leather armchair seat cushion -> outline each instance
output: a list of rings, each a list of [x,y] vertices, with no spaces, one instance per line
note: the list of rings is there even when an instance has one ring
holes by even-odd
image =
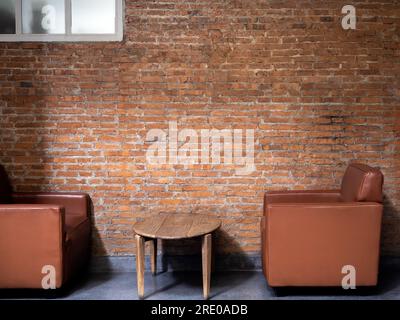
[[[69,214],[65,216],[65,223],[66,229],[67,231],[71,229],[73,229],[79,226],[80,224],[85,222],[89,220],[87,217],[81,215],[75,214]]]

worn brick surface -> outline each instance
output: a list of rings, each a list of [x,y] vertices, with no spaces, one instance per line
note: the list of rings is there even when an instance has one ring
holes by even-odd
[[[126,0],[125,39],[118,43],[0,43],[0,161],[10,173],[17,190],[88,191],[94,202],[94,252],[99,255],[125,255],[134,253],[131,226],[136,220],[160,212],[189,212],[220,217],[224,223],[216,245],[219,252],[258,252],[260,248],[259,227],[264,191],[278,189],[337,188],[346,165],[354,159],[380,167],[385,175],[385,214],[383,228],[383,249],[386,254],[400,254],[400,75],[400,1],[338,1],[174,0],[134,1]],[[238,128],[255,130],[256,171],[248,176],[237,176],[232,166],[216,165],[171,165],[157,166],[146,164],[145,153],[149,145],[145,135],[152,128],[168,128],[168,121],[177,121],[178,128],[209,129]],[[341,29],[341,7],[352,3],[357,9],[357,30]],[[189,241],[169,245],[167,249],[179,253],[191,250],[199,243]]]

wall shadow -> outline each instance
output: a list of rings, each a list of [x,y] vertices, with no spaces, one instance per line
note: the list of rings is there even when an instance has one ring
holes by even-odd
[[[381,239],[382,247],[386,247],[393,248],[390,250],[383,250],[382,253],[383,255],[392,256],[398,256],[400,248],[396,248],[395,244],[398,239],[400,239],[400,211],[394,204],[390,198],[384,193],[383,204],[383,211]]]

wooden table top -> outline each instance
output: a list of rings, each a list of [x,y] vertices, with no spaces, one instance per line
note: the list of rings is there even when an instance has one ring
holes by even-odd
[[[178,239],[189,238],[203,235],[214,231],[220,227],[221,221],[217,219],[206,216],[190,214],[171,214],[167,215],[159,215],[150,217],[136,223],[133,228],[134,232],[139,235],[150,238],[167,239]]]

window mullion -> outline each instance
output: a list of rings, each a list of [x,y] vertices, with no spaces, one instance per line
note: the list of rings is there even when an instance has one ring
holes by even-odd
[[[72,19],[72,13],[71,4],[71,0],[65,0],[65,25],[66,35],[69,36],[71,35]]]
[[[119,33],[119,23],[120,7],[120,2],[119,0],[115,0],[115,18],[114,16],[115,22],[114,33],[117,34]]]
[[[115,0],[116,9],[115,13],[115,30],[114,35],[119,38],[120,37],[122,38],[119,40],[122,40],[123,34],[123,28],[125,15],[124,14],[125,11],[124,0]]]
[[[22,0],[16,0],[15,5],[15,15],[16,31],[16,35],[21,35],[22,33]]]

